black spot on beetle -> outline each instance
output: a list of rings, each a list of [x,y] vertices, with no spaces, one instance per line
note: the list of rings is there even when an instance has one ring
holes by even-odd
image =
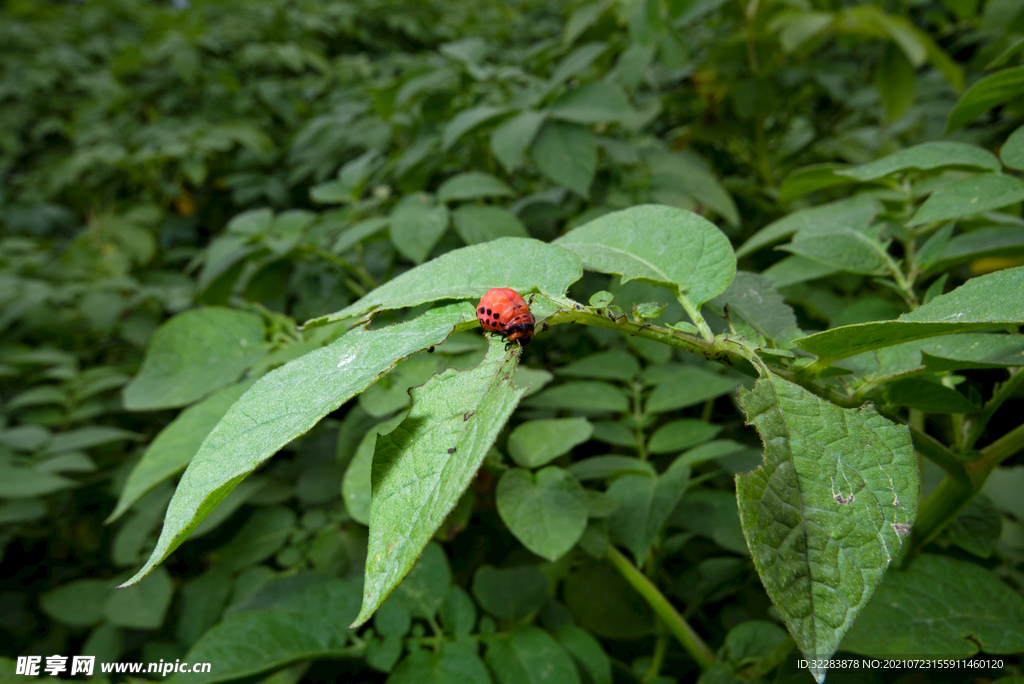
[[[492,314],[492,310],[490,309],[486,309],[486,313],[487,315],[491,315]]]
[[[454,447],[452,447],[446,450],[448,454],[453,454],[456,452],[456,448]]]
[[[483,314],[485,311],[485,307],[480,307],[478,311],[479,313]]]
[[[494,312],[493,314],[493,318],[497,320],[498,319],[500,318],[500,314],[498,312]]]

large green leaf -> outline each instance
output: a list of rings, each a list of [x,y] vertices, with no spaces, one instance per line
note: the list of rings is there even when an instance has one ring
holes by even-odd
[[[363,605],[353,625],[357,626],[365,622],[410,569],[422,550],[471,482],[491,445],[525,392],[511,384],[517,354],[503,352],[503,340],[492,339],[487,357],[474,369],[462,373],[450,369],[413,392],[413,406],[408,417],[391,433],[378,438],[372,469],[372,500]]]
[[[210,672],[201,674],[177,674],[169,681],[178,684],[207,684],[238,679],[297,661],[341,656],[351,633],[345,626],[356,612],[360,594],[358,585],[343,580],[300,576],[277,580],[251,599],[243,612],[235,612],[201,636],[186,656],[189,662],[208,662],[214,664]]]
[[[999,161],[992,153],[980,147],[966,143],[951,141],[930,141],[904,149],[872,162],[845,169],[835,170],[835,174],[864,182],[874,180],[897,173],[913,170],[929,170],[948,167],[958,167],[975,168],[998,172],[1001,168]]]
[[[140,371],[124,389],[124,404],[130,410],[153,410],[187,405],[222,387],[232,383],[267,352],[268,348],[264,341],[264,325],[259,315],[218,307],[208,307],[179,314],[160,326],[151,339]]]
[[[568,91],[553,102],[549,109],[550,116],[556,119],[584,124],[628,121],[635,113],[622,89],[615,85],[600,81],[594,81]]]
[[[671,207],[656,205],[643,205],[601,216],[557,239],[553,243],[570,249],[578,254],[588,269],[622,276],[622,281],[639,280],[666,287],[684,294],[696,307],[727,290],[735,275],[736,261],[729,240],[714,224],[694,213]]]
[[[532,290],[561,297],[570,285],[582,276],[582,268],[578,257],[569,250],[531,239],[519,238],[503,238],[491,242],[454,250],[394,278],[342,310],[310,321],[307,325],[320,325],[377,310],[402,308],[445,299],[479,299],[489,288],[508,287],[524,293]]]
[[[584,418],[562,418],[554,419],[528,421],[517,426],[509,435],[507,446],[510,456],[520,465],[527,468],[537,468],[543,466],[588,440],[593,433],[593,426]]]
[[[830,657],[878,585],[890,562],[896,557],[916,517],[919,489],[916,459],[907,428],[884,419],[872,408],[842,409],[781,378],[771,375],[760,378],[753,391],[740,390],[739,403],[765,444],[765,462],[758,470],[735,477],[743,532],[761,580],[801,650],[810,659]],[[819,683],[824,680],[825,668],[810,668]]]
[[[934,656],[944,658],[972,656],[980,651],[989,654],[1007,654],[1024,652],[1024,599],[990,570],[978,565],[954,558],[924,554],[912,561],[907,568],[891,571],[842,643],[843,650],[871,656]]]
[[[157,545],[146,564],[125,584],[133,584],[143,577],[186,539],[193,529],[220,503],[243,478],[283,446],[312,427],[324,416],[364,389],[402,358],[441,342],[461,324],[475,320],[475,314],[469,306],[462,304],[435,309],[411,321],[375,330],[354,329],[330,345],[309,353],[263,376],[233,405],[205,440],[182,477],[168,509]]]
[[[1003,103],[1019,98],[1024,91],[1024,65],[1002,70],[981,79],[972,85],[960,98],[949,115],[946,127],[947,134],[969,123],[982,114]]]
[[[1000,326],[1024,324],[1024,267],[1017,267],[973,278],[952,292],[939,296],[914,311],[902,315],[894,321],[882,321],[840,327],[795,340],[795,345],[825,359],[834,361],[867,351],[925,338],[954,333],[967,332]]]
[[[587,128],[579,125],[557,121],[545,121],[531,147],[531,155],[541,173],[553,182],[566,187],[583,197],[589,197],[589,189],[597,167],[597,147],[593,136]]]
[[[906,226],[915,226],[944,221],[973,215],[1007,206],[1024,200],[1024,182],[1012,176],[1000,174],[985,174],[953,181],[940,187],[924,202]]]
[[[511,469],[502,476],[496,491],[496,503],[499,514],[509,529],[527,549],[551,561],[556,561],[573,547],[585,530],[587,519],[587,502],[584,490],[575,477],[558,467],[548,466],[535,474],[523,469]]]
[[[251,386],[252,382],[243,382],[220,390],[197,404],[186,409],[157,435],[127,478],[114,511],[106,519],[107,524],[116,519],[156,485],[182,471],[196,453],[206,437],[234,402]]]

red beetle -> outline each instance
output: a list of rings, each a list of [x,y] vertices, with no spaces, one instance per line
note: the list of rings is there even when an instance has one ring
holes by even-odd
[[[509,344],[517,343],[522,347],[529,343],[534,334],[535,317],[530,312],[528,304],[518,292],[509,288],[492,288],[482,297],[477,307],[477,317],[485,331],[498,333],[508,338]]]

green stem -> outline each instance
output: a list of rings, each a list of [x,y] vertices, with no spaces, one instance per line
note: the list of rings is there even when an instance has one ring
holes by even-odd
[[[981,436],[989,422],[996,412],[1009,397],[1013,395],[1016,390],[1024,380],[1024,372],[1019,370],[1015,372],[1011,371],[1011,375],[999,388],[984,408],[980,416],[967,435],[961,447],[964,452],[970,450]]]
[[[647,671],[643,677],[643,682],[647,683],[656,681],[660,674],[667,651],[668,640],[667,635],[663,632],[659,632],[656,639],[655,648]]]
[[[707,323],[699,311],[699,307],[695,306],[685,295],[679,293],[678,300],[692,321],[701,333],[702,337],[709,342],[713,342],[715,337]]]
[[[620,552],[614,546],[609,545],[607,558],[627,581],[644,599],[673,635],[704,671],[714,663],[714,654],[707,645],[684,619],[667,598],[659,590],[654,583],[641,572]]]
[[[638,381],[633,381],[633,416],[635,424],[634,433],[635,431],[636,447],[640,460],[646,461],[648,457],[643,426],[643,422],[644,416],[642,406],[642,384]]]

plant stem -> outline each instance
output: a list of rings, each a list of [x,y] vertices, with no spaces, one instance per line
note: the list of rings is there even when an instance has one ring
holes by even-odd
[[[656,639],[655,648],[647,671],[643,677],[643,682],[647,683],[656,681],[661,671],[667,651],[668,638],[664,632],[659,632]]]
[[[714,654],[659,589],[620,552],[613,546],[609,544],[607,558],[634,589],[642,596],[673,635],[704,671],[714,663]]]
[[[963,441],[961,449],[965,451],[970,450],[981,436],[990,420],[1001,406],[1015,391],[1024,380],[1024,372],[1018,371],[1011,371],[1010,376],[999,388],[984,408],[980,416]]]
[[[642,383],[636,380],[633,383],[633,416],[635,424],[634,429],[638,456],[642,461],[646,461],[648,457],[643,426],[644,413],[642,407]]]
[[[715,337],[707,323],[700,313],[698,308],[684,295],[680,293],[678,300],[692,321],[697,327],[704,339],[709,342],[713,342]]]

